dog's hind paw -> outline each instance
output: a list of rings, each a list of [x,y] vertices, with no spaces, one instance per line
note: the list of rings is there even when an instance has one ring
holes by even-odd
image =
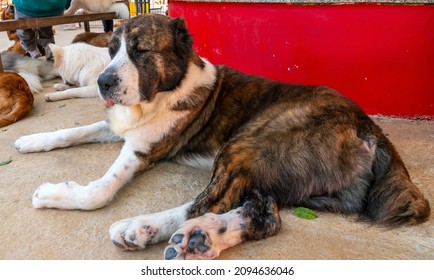
[[[164,253],[164,257],[166,260],[177,259],[213,259],[219,256],[220,252],[216,246],[213,246],[213,243],[208,233],[198,228],[194,231],[186,235],[182,233],[175,233],[169,241],[170,245],[166,247]]]
[[[164,252],[164,259],[212,259],[217,258],[224,249],[234,246],[243,241],[243,233],[244,221],[237,211],[233,210],[220,216],[212,213],[208,213],[203,216],[189,220],[182,224],[179,230],[174,233],[170,239],[169,243]]]

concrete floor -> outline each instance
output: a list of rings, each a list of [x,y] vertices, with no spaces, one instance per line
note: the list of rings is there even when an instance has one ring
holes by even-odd
[[[12,163],[0,167],[0,238],[1,242],[0,259],[116,259],[161,259],[165,243],[152,246],[141,252],[123,252],[113,245],[108,237],[107,230],[112,223],[120,219],[144,213],[150,213],[177,206],[194,198],[209,181],[210,172],[170,163],[159,164],[153,169],[137,177],[120,191],[111,204],[102,209],[89,212],[82,211],[38,210],[31,208],[31,197],[34,191],[41,183],[71,180],[84,184],[103,175],[118,154],[121,144],[90,144],[43,153],[21,154],[14,149],[14,142],[19,136],[88,124],[105,118],[104,106],[98,98],[70,100],[50,103],[44,102],[43,93],[35,96],[34,110],[24,119],[0,130],[0,161],[12,158]],[[356,216],[322,213],[314,220],[303,220],[295,217],[293,209],[281,211],[283,228],[278,235],[265,240],[248,242],[223,252],[219,259],[300,259],[305,260],[318,259],[434,259],[434,215],[424,224],[412,227],[404,227],[388,230],[355,221]],[[407,166],[413,180],[420,188],[434,207],[434,121],[398,119],[386,117],[374,117],[395,145]],[[56,40],[59,45],[66,45],[78,31],[67,31],[57,28]],[[10,44],[4,32],[0,34],[0,50],[6,49]],[[45,83],[47,93],[54,82],[50,81]]]

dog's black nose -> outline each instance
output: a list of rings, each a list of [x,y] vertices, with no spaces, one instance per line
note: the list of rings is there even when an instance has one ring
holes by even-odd
[[[113,72],[109,71],[104,71],[104,72],[100,74],[97,80],[97,83],[101,91],[107,91],[113,86],[117,83],[117,78],[115,74]]]

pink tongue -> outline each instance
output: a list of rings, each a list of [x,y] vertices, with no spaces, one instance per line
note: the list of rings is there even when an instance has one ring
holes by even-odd
[[[111,107],[115,105],[117,103],[112,99],[106,99],[105,101],[107,105]]]

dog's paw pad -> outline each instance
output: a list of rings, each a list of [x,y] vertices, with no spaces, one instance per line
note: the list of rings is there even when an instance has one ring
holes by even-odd
[[[218,256],[219,252],[214,252],[217,248],[213,248],[211,239],[207,233],[199,228],[197,228],[189,234],[185,233],[175,233],[171,238],[169,242],[169,246],[166,247],[164,253],[164,258],[168,260],[173,259],[210,259],[214,258]]]
[[[173,236],[172,237],[170,241],[172,243],[177,244],[181,243],[184,237],[184,235],[182,234],[176,234]]]
[[[150,236],[151,238],[155,236],[158,232],[158,229],[155,228],[149,225],[146,225],[142,226],[142,227],[140,231],[142,234],[146,234]]]
[[[177,250],[176,249],[172,247],[169,247],[165,249],[164,254],[164,258],[167,260],[171,260],[177,258],[179,254]]]
[[[191,235],[189,240],[188,243],[188,249],[191,251],[196,251],[202,253],[206,252],[210,247],[206,244],[210,242],[209,241],[206,236],[201,230],[197,230]]]
[[[219,256],[221,252],[226,249],[242,242],[245,223],[239,211],[233,210],[226,213],[218,215],[213,213],[208,213],[199,217],[185,221],[176,232],[172,234],[168,245],[165,250],[164,257],[167,259],[213,259]]]
[[[122,249],[124,249],[124,246],[116,241],[112,240],[113,244],[119,248]]]

